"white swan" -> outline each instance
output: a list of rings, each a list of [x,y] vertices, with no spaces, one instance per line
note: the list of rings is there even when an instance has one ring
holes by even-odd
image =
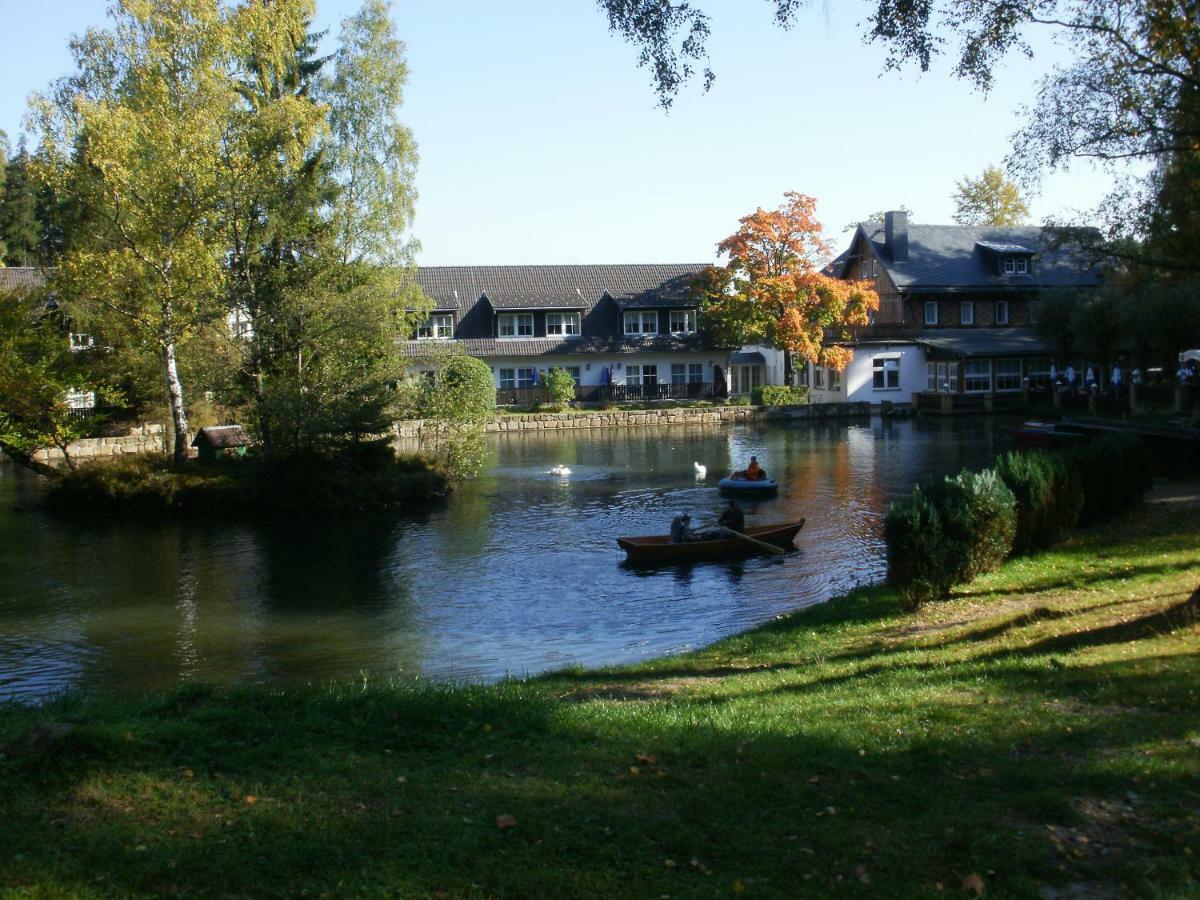
[[[706,477],[707,471],[706,466],[698,462],[694,462],[695,475],[698,480],[702,480]]]
[[[550,473],[560,476],[569,476],[571,473],[571,469],[561,464],[554,466],[550,471]]]

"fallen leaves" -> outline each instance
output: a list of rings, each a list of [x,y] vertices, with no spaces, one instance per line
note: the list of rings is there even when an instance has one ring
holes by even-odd
[[[982,896],[985,891],[985,885],[981,876],[977,873],[971,873],[962,880],[962,889],[967,892],[972,893],[977,897]]]
[[[495,817],[495,824],[497,829],[503,830],[517,827],[517,820],[512,814],[502,814]]]

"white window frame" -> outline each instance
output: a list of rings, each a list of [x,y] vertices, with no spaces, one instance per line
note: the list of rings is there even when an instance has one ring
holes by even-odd
[[[869,261],[865,258],[863,258],[860,263],[860,280],[866,280],[869,276],[870,266]]]
[[[671,334],[685,334],[696,333],[697,327],[696,310],[691,309],[670,310],[669,317],[669,330]]]
[[[1021,390],[1023,373],[1022,368],[1022,361],[1018,358],[996,359],[995,364],[994,383],[996,392],[1015,392]]]
[[[871,278],[875,278],[878,274],[877,261],[875,258],[871,258],[870,272]]]
[[[1050,387],[1050,373],[1051,359],[1048,357],[1028,358],[1025,364],[1026,374],[1030,381],[1031,386],[1038,387]]]
[[[938,319],[938,301],[924,301],[924,318],[923,320],[925,325],[935,325],[939,324]]]
[[[516,388],[530,388],[534,387],[533,378],[534,367],[518,367],[516,370]]]
[[[518,339],[532,337],[534,333],[534,317],[532,313],[503,313],[499,315],[498,335],[499,339]]]
[[[964,362],[964,393],[990,393],[992,389],[992,366],[990,358],[983,360],[968,360]],[[986,379],[986,386],[980,386],[980,379]],[[972,372],[972,367],[978,371]]]
[[[762,366],[755,364],[739,364],[731,367],[733,394],[738,395],[745,395],[753,393],[753,391],[762,386]]]
[[[874,391],[900,391],[900,358],[896,356],[877,356],[872,359],[872,386]]]
[[[418,340],[448,340],[452,338],[454,318],[451,313],[437,313],[432,315],[424,322],[418,326],[417,335]]]
[[[1016,264],[1016,274],[1028,274],[1029,270],[1029,260],[1023,256],[1015,260]]]
[[[1005,325],[1009,324],[1009,306],[1008,301],[1001,300],[995,302],[995,313],[994,311],[995,324],[1000,325]]]
[[[93,348],[95,347],[95,340],[94,336],[83,333],[70,333],[69,338],[69,346],[72,351],[81,351]],[[242,333],[235,330],[233,337],[240,337]]]
[[[957,393],[958,367],[958,362],[927,362],[927,390],[940,393]]]
[[[960,301],[960,325],[975,325],[974,314],[974,301]]]
[[[825,390],[825,368],[821,366],[814,366],[813,371],[813,389],[821,390]]]
[[[828,371],[828,391],[841,392],[841,372],[835,368],[829,366]]]
[[[580,334],[580,314],[576,312],[546,312],[546,336],[560,336],[566,338],[578,338]]]
[[[623,319],[624,335],[633,335],[658,334],[658,312],[654,310],[633,310],[624,312]]]
[[[1003,261],[1004,271],[1005,274],[1016,274],[1016,258],[1011,256],[1009,257],[1005,257]]]
[[[575,385],[580,386],[582,382],[581,379],[581,367],[577,366],[568,366],[564,367],[559,367],[566,371],[572,378]]]
[[[625,385],[630,386],[646,385],[651,386],[658,384],[657,364],[632,364],[625,366]]]
[[[703,383],[703,363],[671,363],[671,384],[676,385]]]
[[[515,368],[500,368],[498,371],[498,385],[500,389],[514,389],[516,386]]]

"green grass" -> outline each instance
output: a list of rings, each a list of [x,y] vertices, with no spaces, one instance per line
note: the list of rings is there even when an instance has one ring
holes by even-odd
[[[690,654],[628,668],[574,672],[487,687],[346,684],[301,690],[182,688],[163,696],[67,698],[42,708],[8,707],[0,711],[0,889],[13,896],[172,895],[483,897],[964,896],[964,879],[978,877],[989,896],[1195,896],[1200,890],[1200,629],[1200,510],[1155,505],[959,588],[949,601],[906,614],[886,588],[867,589]]]

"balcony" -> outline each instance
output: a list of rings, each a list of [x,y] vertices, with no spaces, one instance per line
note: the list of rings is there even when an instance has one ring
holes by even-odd
[[[575,386],[575,401],[583,403],[627,403],[667,401],[712,400],[715,396],[715,384],[695,382],[679,384],[668,383],[631,385],[623,384]],[[508,406],[529,407],[549,403],[549,392],[542,386],[498,389],[496,393],[496,406]]]
[[[825,329],[825,341],[830,342],[866,342],[911,341],[923,333],[921,326],[908,324],[876,324],[874,325],[857,325],[833,327]]]

